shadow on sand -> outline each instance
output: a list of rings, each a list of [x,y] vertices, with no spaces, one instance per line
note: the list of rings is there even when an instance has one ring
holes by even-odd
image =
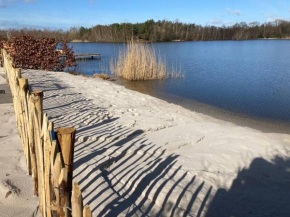
[[[166,151],[155,145],[148,143],[148,141],[140,136],[135,136],[100,146],[98,151],[92,151],[87,154],[81,154],[78,150],[84,150],[83,148],[76,150],[76,156],[74,177],[79,183],[82,189],[85,203],[90,204],[92,210],[95,216],[201,216],[211,192],[211,187],[207,189],[202,182],[188,172],[183,170],[182,167],[177,165],[177,161],[178,155],[166,155]],[[199,195],[202,189],[207,192],[205,196]],[[192,210],[196,202],[197,210]],[[201,197],[204,201],[199,201]]]
[[[213,217],[217,216],[222,217],[233,217],[231,216],[240,217],[248,216],[257,217],[286,217],[290,216],[290,208],[289,204],[290,198],[290,159],[285,160],[277,156],[271,163],[262,158],[255,158],[248,169],[242,169],[238,174],[231,187],[228,191],[224,189],[219,189],[213,199],[207,212],[207,217]]]
[[[41,89],[45,91],[44,106],[44,111],[47,112],[56,126],[73,126],[77,128],[77,140],[74,159],[74,180],[80,184],[85,204],[89,204],[93,212],[93,216],[168,216],[172,217],[179,216],[202,216],[211,217],[252,216],[257,217],[278,216],[285,217],[290,216],[290,161],[277,157],[272,163],[260,158],[254,159],[249,168],[240,170],[230,189],[215,189],[195,174],[190,171],[183,170],[178,161],[178,155],[168,154],[165,149],[147,140],[144,131],[120,125],[117,118],[112,117],[108,111],[99,107],[78,93],[74,93],[70,88],[58,81],[53,77],[40,77],[30,79],[32,90]]]

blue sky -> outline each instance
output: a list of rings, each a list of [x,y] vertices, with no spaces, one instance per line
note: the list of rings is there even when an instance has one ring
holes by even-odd
[[[290,20],[290,0],[192,0],[77,0],[0,0],[0,29],[29,27],[30,28],[59,28],[68,29],[73,26],[81,26],[90,27],[97,24],[108,24],[116,22],[142,22],[149,19],[160,20],[165,19],[173,21],[177,19],[182,22],[199,24],[204,25],[214,25],[218,26],[225,25],[230,25],[239,22],[251,22],[256,21],[262,23],[279,19]]]

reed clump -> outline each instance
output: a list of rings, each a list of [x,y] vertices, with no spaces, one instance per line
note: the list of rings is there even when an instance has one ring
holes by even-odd
[[[176,72],[168,69],[167,65],[164,59],[160,55],[156,55],[155,49],[151,46],[141,43],[132,41],[128,43],[124,52],[119,52],[117,61],[112,60],[110,66],[111,73],[130,81],[144,80],[148,80],[163,79],[170,77],[179,77],[180,72]]]

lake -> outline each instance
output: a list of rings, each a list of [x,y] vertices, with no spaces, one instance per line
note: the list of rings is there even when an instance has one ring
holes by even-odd
[[[185,79],[172,79],[156,81],[129,82],[119,79],[117,83],[131,89],[157,97],[182,106],[192,110],[244,125],[257,125],[257,120],[260,125],[276,123],[274,128],[289,129],[290,117],[290,40],[252,40],[248,41],[221,41],[199,42],[182,42],[156,43],[147,46],[154,46],[155,50],[167,59],[166,60],[169,65],[174,64],[181,67],[182,71],[185,75]],[[109,72],[109,64],[111,58],[115,58],[120,50],[124,49],[124,44],[100,43],[70,43],[74,48],[75,53],[102,53],[102,60],[94,60],[78,61],[77,71],[89,75],[102,72]]]

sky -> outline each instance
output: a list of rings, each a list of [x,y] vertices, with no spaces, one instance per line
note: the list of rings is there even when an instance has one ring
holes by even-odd
[[[21,28],[25,27],[41,29],[46,28],[67,30],[71,27],[91,27],[98,24],[106,24],[126,22],[143,22],[149,19],[160,20],[166,19],[172,21],[178,20],[182,22],[199,24],[204,25],[213,25],[217,26],[230,25],[241,22],[257,22],[261,23],[274,21],[276,19],[290,20],[290,0],[0,0],[0,29],[17,28]]]

